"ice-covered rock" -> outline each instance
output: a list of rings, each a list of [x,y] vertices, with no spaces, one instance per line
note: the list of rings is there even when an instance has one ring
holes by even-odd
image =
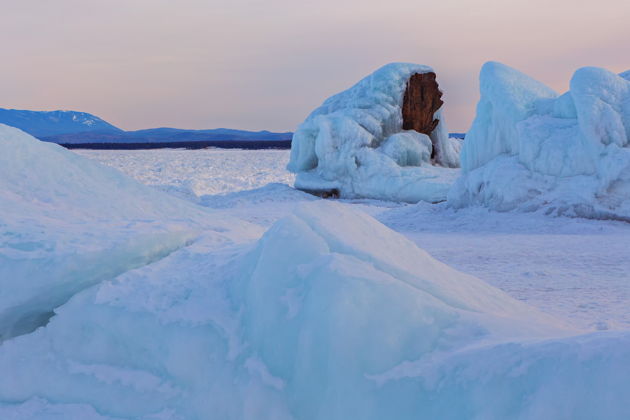
[[[617,75],[601,68],[588,67],[577,70],[572,78],[569,91],[560,96],[542,84],[502,64],[491,62],[483,66],[480,76],[481,98],[477,107],[477,115],[466,137],[461,156],[462,175],[449,193],[448,200],[455,207],[481,204],[497,210],[535,210],[543,208],[549,213],[630,220],[630,84],[625,73]]]
[[[51,413],[100,418],[239,419],[416,419],[593,418],[594,413],[606,418],[623,418],[630,410],[625,402],[630,395],[628,333],[603,333],[584,336],[477,279],[445,266],[403,237],[365,214],[339,204],[319,200],[301,205],[294,214],[276,223],[254,246],[215,250],[212,234],[150,265],[129,272],[79,293],[61,307],[46,327],[0,344],[0,371],[12,373],[0,376],[0,414],[22,418]]]
[[[101,165],[54,144],[42,142],[15,128],[0,125],[0,340],[29,331],[46,322],[55,308],[84,288],[160,258],[190,242],[203,230],[215,230],[217,243],[227,243],[241,236],[251,239],[259,229],[248,230],[244,223],[225,217],[215,218],[209,211],[141,184],[113,169]]]
[[[440,95],[433,70],[427,66],[397,63],[384,66],[349,89],[329,98],[300,125],[294,135],[288,169],[297,174],[295,185],[300,189],[321,191],[336,190],[343,197],[364,197],[408,202],[429,201],[443,201],[457,170],[451,169],[459,166],[460,141],[449,137],[442,114]],[[414,75],[427,76],[417,82],[417,89],[406,92]],[[408,104],[405,114],[410,118],[417,114],[420,121],[404,121],[402,109]],[[427,131],[422,133],[402,127],[414,128]],[[421,91],[426,93],[426,97],[421,97]]]
[[[432,150],[432,146],[430,138],[425,134],[420,133],[413,131],[408,131],[395,134],[386,139],[379,148],[381,152],[388,156],[396,162],[400,167],[415,166],[420,166],[425,162],[429,161]]]

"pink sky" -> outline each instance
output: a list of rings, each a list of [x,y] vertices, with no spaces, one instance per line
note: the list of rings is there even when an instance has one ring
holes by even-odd
[[[412,62],[434,66],[445,94],[447,123],[451,131],[466,131],[472,119],[478,95],[477,77],[480,66],[487,60],[500,61],[521,70],[560,91],[564,91],[574,70],[590,64],[619,72],[630,69],[630,0],[579,1],[575,0],[483,0],[479,1],[447,0],[420,1],[404,0],[265,0],[0,0],[0,28],[1,50],[0,107],[37,110],[70,109],[91,112],[126,130],[164,126],[187,128],[228,127],[246,129],[292,130],[325,98],[348,87],[383,64],[394,61]]]

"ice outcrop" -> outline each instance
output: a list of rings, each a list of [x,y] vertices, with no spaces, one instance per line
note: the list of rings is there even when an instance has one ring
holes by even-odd
[[[559,95],[549,88],[525,75],[500,63],[490,62],[483,66],[480,76],[481,98],[477,107],[477,115],[466,137],[461,156],[462,175],[449,193],[448,200],[455,207],[481,204],[500,211],[545,209],[549,213],[630,220],[630,84],[628,72],[618,75],[601,68],[589,67],[578,69],[573,76],[567,93]]]
[[[18,412],[24,418],[50,412],[119,418],[220,419],[399,419],[438,418],[443,419],[570,418],[623,418],[628,412],[629,336],[623,333],[582,336],[497,289],[438,262],[407,239],[367,215],[337,203],[318,201],[300,205],[292,215],[276,223],[254,246],[215,250],[209,235],[149,266],[134,270],[82,292],[61,307],[46,327],[0,344],[0,371],[12,373],[0,376],[0,413],[8,417]]]
[[[442,114],[440,93],[432,68],[423,65],[397,63],[384,66],[349,89],[329,98],[300,125],[294,135],[288,169],[297,174],[296,187],[304,190],[336,193],[344,197],[365,197],[407,202],[430,201],[443,201],[458,171],[451,169],[459,166],[460,140],[450,139]]]
[[[143,185],[110,168],[102,166],[54,144],[42,142],[15,128],[0,124],[0,340],[27,332],[46,322],[55,308],[84,288],[160,258],[194,239],[202,229],[216,230],[217,243],[231,241],[240,235],[251,238],[243,223],[227,218],[215,219],[210,212]]]

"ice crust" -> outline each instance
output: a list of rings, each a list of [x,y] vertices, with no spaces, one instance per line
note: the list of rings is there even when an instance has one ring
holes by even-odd
[[[482,204],[498,211],[543,209],[549,213],[588,217],[630,220],[630,83],[627,72],[617,75],[601,68],[588,67],[577,70],[571,80],[569,91],[560,96],[542,84],[515,70],[495,61],[483,65],[480,76],[481,98],[477,107],[477,115],[466,137],[461,155],[462,175],[448,194],[448,201],[455,207]]]
[[[214,221],[211,213],[189,203],[143,185],[113,169],[102,166],[54,144],[44,143],[17,129],[0,124],[0,341],[31,330],[45,323],[54,309],[80,290],[134,268],[150,263],[185,245],[197,237],[200,230],[215,230],[217,243],[228,243],[241,235],[250,239],[255,232],[246,232],[247,224],[227,217]]]
[[[596,413],[610,419],[628,415],[629,336],[625,333],[583,335],[475,278],[441,264],[402,236],[365,214],[338,203],[319,201],[299,205],[292,215],[280,220],[253,246],[215,249],[211,234],[153,264],[129,272],[79,293],[61,308],[46,327],[0,344],[0,371],[13,373],[0,376],[0,413],[86,413],[94,418],[245,419],[312,419],[523,418],[589,418]]]
[[[452,169],[459,166],[460,141],[449,137],[441,110],[437,111],[435,116],[440,122],[430,136],[437,147],[437,162],[431,162],[431,143],[426,136],[413,131],[402,131],[402,99],[409,78],[412,74],[433,72],[429,66],[394,62],[379,69],[349,89],[331,97],[309,115],[294,134],[288,169],[297,174],[295,187],[307,189],[338,189],[342,197],[361,197],[410,202],[427,201],[432,202],[443,201],[457,171]]]

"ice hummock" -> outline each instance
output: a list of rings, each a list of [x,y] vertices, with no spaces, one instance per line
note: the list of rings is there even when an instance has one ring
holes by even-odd
[[[216,250],[207,236],[151,265],[130,271],[78,294],[57,310],[49,325],[0,345],[0,370],[14,375],[0,375],[0,413],[81,413],[118,418],[157,418],[192,419],[212,417],[227,419],[311,419],[524,418],[556,418],[571,407],[572,419],[596,414],[608,418],[627,416],[629,353],[624,345],[630,341],[626,333],[591,334],[586,337],[473,277],[449,268],[366,214],[337,203],[318,201],[299,206],[294,214],[276,223],[254,246]]]
[[[247,224],[228,217],[214,218],[210,212],[139,183],[115,170],[98,164],[54,144],[42,142],[15,128],[0,124],[0,341],[29,331],[46,323],[53,310],[80,290],[134,268],[150,263],[185,245],[197,237],[201,230],[209,229],[216,232],[217,243],[228,243],[239,236],[251,238],[252,234],[243,229]]]
[[[454,168],[459,166],[460,141],[449,137],[441,109],[433,115],[440,122],[430,135],[402,129],[402,101],[408,80],[412,75],[433,72],[429,66],[401,63],[393,63],[379,69],[349,89],[329,98],[300,125],[294,134],[288,170],[297,173],[296,188],[308,190],[335,190],[343,197],[361,197],[410,202],[427,201],[432,202],[443,201],[450,186],[458,173]],[[435,158],[431,160],[432,144],[436,145]]]
[[[525,75],[500,63],[490,62],[483,66],[480,76],[481,97],[477,107],[477,115],[466,137],[461,155],[462,175],[448,195],[449,202],[456,207],[481,204],[500,211],[544,209],[547,213],[630,220],[630,83],[627,72],[618,75],[601,68],[588,67],[577,70],[573,76],[567,93],[559,95],[549,88]]]

